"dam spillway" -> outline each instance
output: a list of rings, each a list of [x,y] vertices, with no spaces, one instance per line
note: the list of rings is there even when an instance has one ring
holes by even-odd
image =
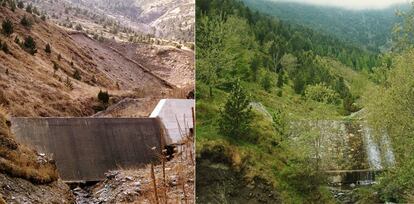
[[[160,152],[163,145],[163,140],[161,136],[161,128],[159,120],[154,118],[11,118],[11,128],[16,138],[19,142],[35,149],[40,153],[44,153],[52,156],[55,161],[61,176],[64,181],[97,181],[104,178],[104,173],[110,170],[122,168],[132,168],[144,165],[154,161]]]
[[[318,164],[318,168],[323,169],[326,174],[330,177],[332,183],[352,184],[350,183],[365,185],[375,182],[375,176],[396,164],[390,138],[386,131],[375,131],[366,121],[360,120],[318,120],[316,121],[299,121],[291,124],[291,137],[293,141],[297,141],[297,145],[308,150],[309,156],[319,160]]]

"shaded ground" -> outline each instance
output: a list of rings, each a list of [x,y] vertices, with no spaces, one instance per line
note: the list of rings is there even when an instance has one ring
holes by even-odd
[[[215,154],[215,156],[203,157],[198,157],[197,160],[196,174],[197,182],[196,187],[197,203],[219,204],[224,203],[253,203],[251,204],[260,203],[281,203],[280,197],[275,189],[268,183],[262,179],[256,178],[249,181],[246,180],[242,171],[232,168],[227,162],[228,159],[223,155],[218,152],[210,154]]]

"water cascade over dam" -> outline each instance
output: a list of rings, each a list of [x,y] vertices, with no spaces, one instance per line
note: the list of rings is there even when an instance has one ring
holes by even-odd
[[[314,147],[316,143],[315,156],[320,159],[320,168],[324,169],[326,173],[330,176],[332,183],[345,184],[353,184],[368,185],[375,181],[376,174],[395,164],[395,160],[389,136],[386,132],[378,133],[368,126],[367,122],[361,121],[349,121],[327,120],[321,120],[319,121],[303,121],[292,124],[292,135],[293,139],[298,138],[305,133],[313,135],[311,143]]]

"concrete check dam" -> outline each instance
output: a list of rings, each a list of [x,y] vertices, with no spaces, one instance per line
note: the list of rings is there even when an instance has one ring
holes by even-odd
[[[18,141],[34,148],[40,153],[50,154],[56,162],[60,174],[63,180],[72,182],[85,181],[97,181],[103,179],[105,171],[123,168],[131,168],[141,166],[154,161],[160,152],[164,142],[161,136],[161,129],[160,121],[155,118],[11,118],[12,130]]]

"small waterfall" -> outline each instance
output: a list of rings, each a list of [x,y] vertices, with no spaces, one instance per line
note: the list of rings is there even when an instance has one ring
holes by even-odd
[[[376,170],[381,170],[383,167],[381,163],[381,155],[380,150],[378,145],[374,140],[372,134],[372,129],[364,125],[363,130],[364,142],[365,144],[367,156],[369,158],[367,158],[371,169]]]
[[[382,142],[384,147],[385,161],[388,166],[394,166],[395,164],[395,158],[394,153],[392,149],[390,141],[389,136],[385,131],[382,135]]]

